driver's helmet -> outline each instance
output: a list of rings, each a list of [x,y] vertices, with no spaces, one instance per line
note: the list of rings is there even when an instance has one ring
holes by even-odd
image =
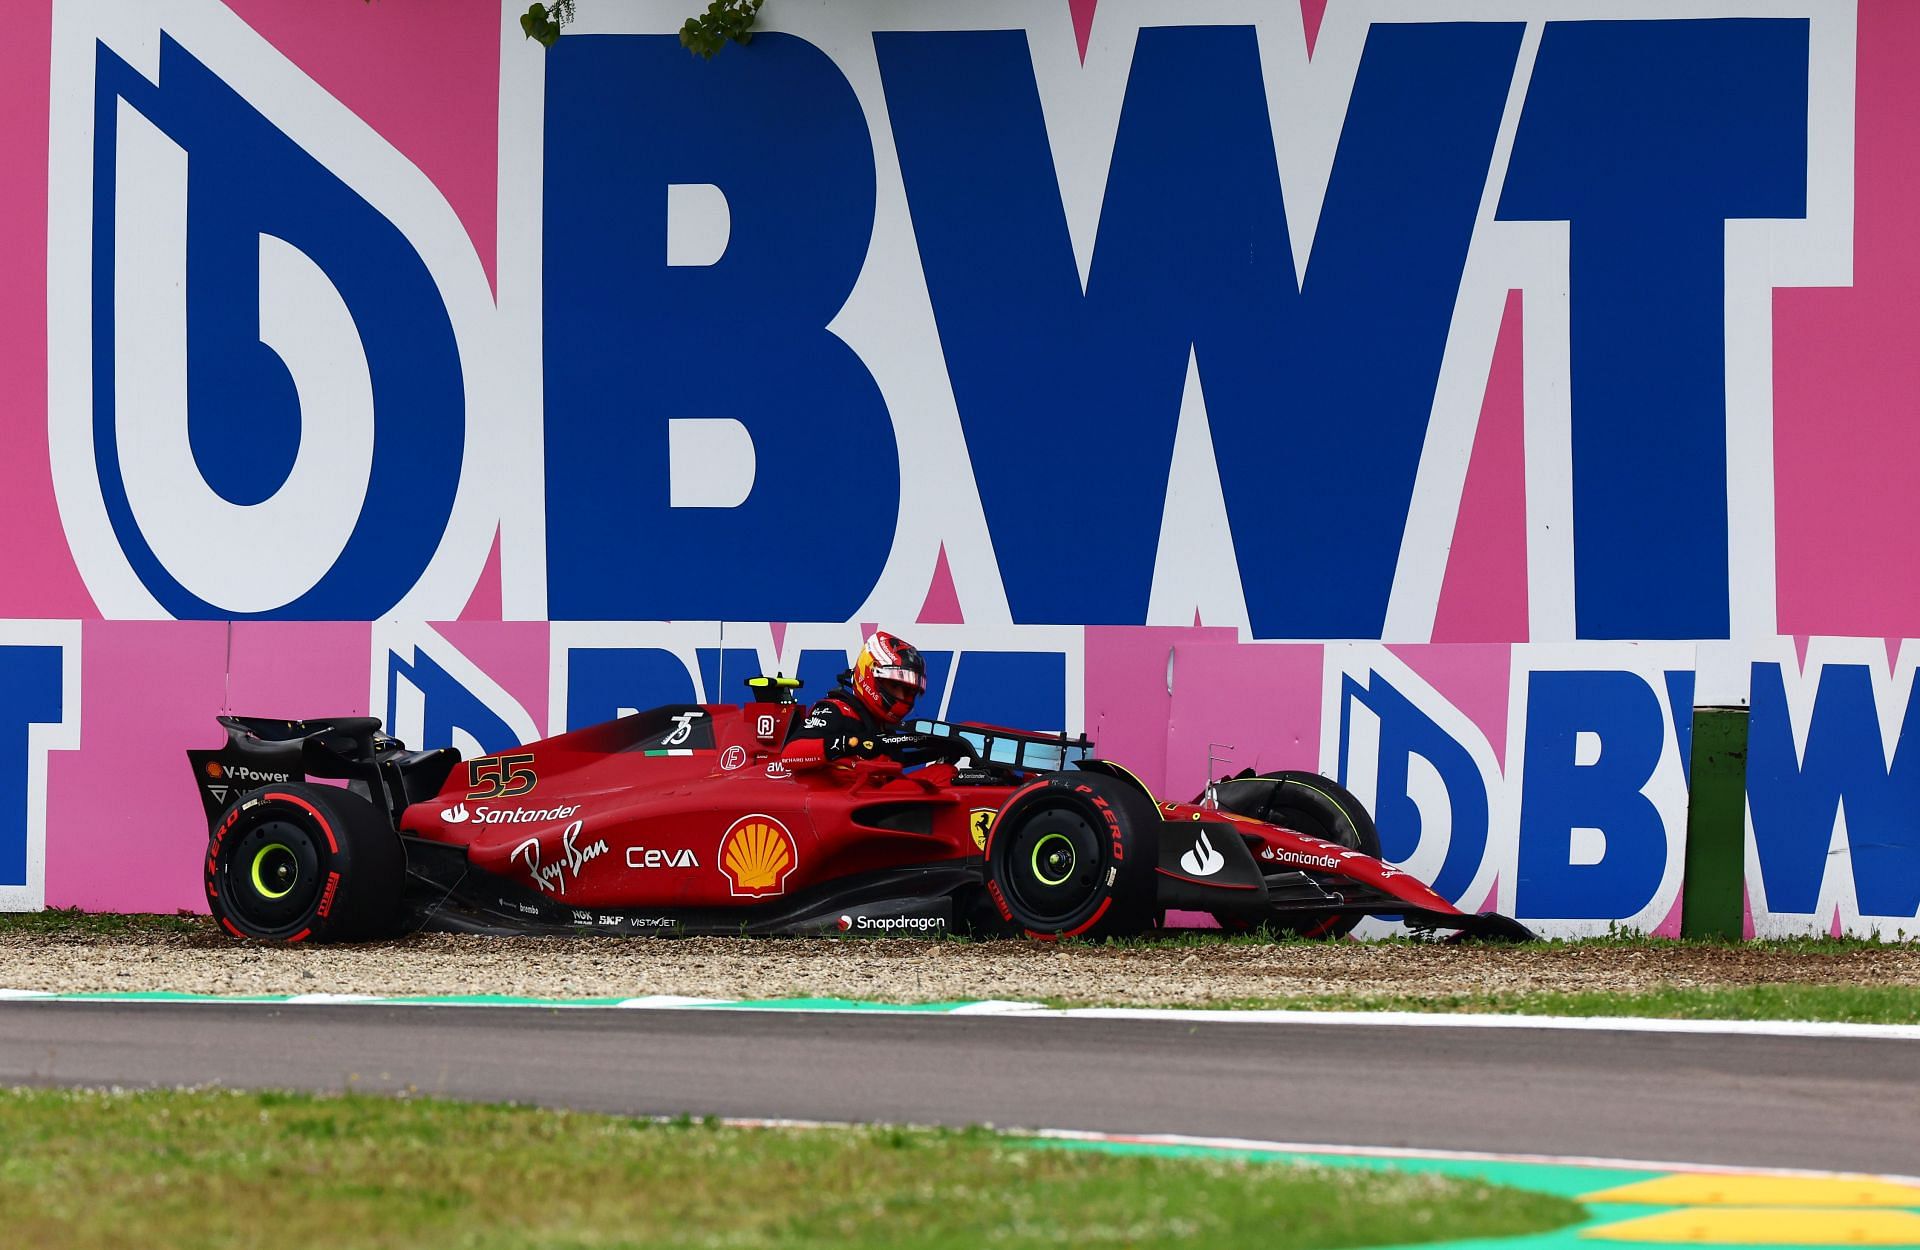
[[[866,640],[851,672],[853,692],[869,711],[884,721],[897,724],[910,712],[919,695],[926,687],[925,664],[917,648],[890,634],[879,630]]]

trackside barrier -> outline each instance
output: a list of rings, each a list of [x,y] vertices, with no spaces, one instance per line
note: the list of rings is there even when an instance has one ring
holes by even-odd
[[[1681,930],[1684,937],[1739,940],[1743,935],[1746,778],[1749,714],[1746,707],[1701,707],[1694,710]]]

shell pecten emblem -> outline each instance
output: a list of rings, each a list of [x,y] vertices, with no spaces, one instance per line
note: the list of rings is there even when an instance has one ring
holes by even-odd
[[[735,821],[721,838],[718,859],[734,896],[770,896],[784,893],[786,881],[797,865],[798,849],[793,835],[779,819],[761,814],[752,814]]]

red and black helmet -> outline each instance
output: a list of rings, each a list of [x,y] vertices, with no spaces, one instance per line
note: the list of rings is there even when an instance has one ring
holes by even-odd
[[[851,672],[851,687],[857,698],[876,716],[885,721],[897,723],[905,717],[926,687],[925,663],[917,649],[897,637],[878,630],[867,639]]]

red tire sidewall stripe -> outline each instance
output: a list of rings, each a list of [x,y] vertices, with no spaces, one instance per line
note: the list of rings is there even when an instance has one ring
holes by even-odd
[[[1052,784],[1052,780],[1042,780],[1030,784],[1016,791],[1005,800],[997,810],[993,825],[989,828],[986,842],[981,851],[983,859],[990,858],[994,839],[1002,825],[1002,817],[1011,810],[1015,803],[1030,793],[1046,788]]]
[[[319,825],[327,840],[331,851],[337,855],[339,851],[339,845],[330,824],[317,808],[305,800],[291,794],[262,791],[261,798],[289,802],[303,809],[310,814]]]
[[[1061,932],[1057,936],[1061,938],[1068,938],[1078,936],[1093,927],[1101,918],[1111,906],[1113,899],[1111,893],[1103,897],[1099,906],[1090,918],[1071,930]]]

